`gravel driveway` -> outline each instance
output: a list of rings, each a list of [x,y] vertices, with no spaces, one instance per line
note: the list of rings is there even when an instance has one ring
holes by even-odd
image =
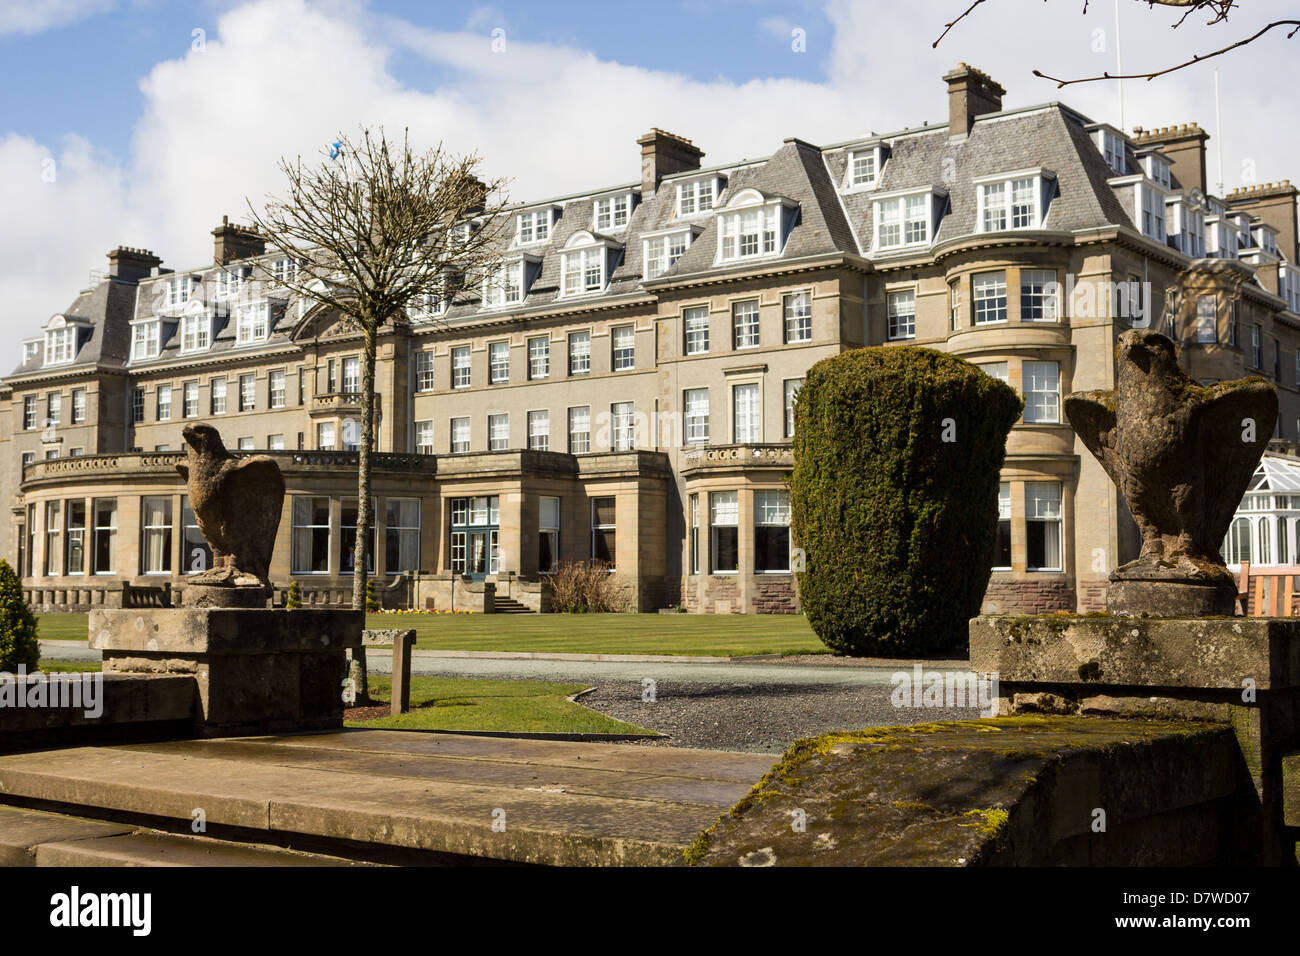
[[[641,683],[610,682],[579,698],[579,702],[598,712],[670,735],[668,740],[656,740],[647,744],[779,754],[796,739],[832,731],[860,729],[867,726],[921,723],[939,720],[971,719],[981,715],[978,709],[893,707],[888,685],[801,684],[754,682],[725,684],[670,680],[655,683],[653,702],[644,701]]]

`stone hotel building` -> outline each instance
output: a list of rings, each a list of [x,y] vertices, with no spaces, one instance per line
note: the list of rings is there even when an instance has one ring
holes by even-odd
[[[964,64],[946,75],[948,121],[821,146],[787,138],[767,157],[709,166],[694,143],[656,128],[639,139],[640,179],[512,207],[505,266],[479,288],[451,281],[381,335],[378,363],[373,568],[387,603],[425,607],[545,607],[545,571],[560,560],[607,560],[639,610],[678,605],[704,613],[796,611],[787,490],[793,402],[808,367],[849,348],[907,343],[951,351],[1010,383],[1025,397],[1024,417],[1009,437],[1000,497],[1001,532],[993,569],[985,606],[1003,611],[1099,608],[1108,570],[1135,556],[1139,538],[1120,498],[1061,415],[1064,393],[1114,386],[1116,337],[1132,325],[1152,324],[1175,337],[1188,373],[1203,382],[1259,374],[1276,383],[1282,407],[1278,438],[1300,438],[1300,283],[1295,188],[1285,181],[1212,196],[1206,187],[1206,133],[1194,124],[1127,133],[1058,103],[1006,108],[997,82]],[[346,599],[355,531],[360,339],[325,309],[276,287],[294,262],[276,258],[254,231],[224,221],[215,231],[212,263],[173,270],[148,251],[125,247],[22,349],[21,362],[0,384],[0,496],[10,523],[2,547],[37,607],[76,607],[177,588],[208,559],[176,469],[186,422],[211,421],[233,451],[268,453],[279,461],[289,488],[271,574],[280,587],[297,580],[310,602]]]

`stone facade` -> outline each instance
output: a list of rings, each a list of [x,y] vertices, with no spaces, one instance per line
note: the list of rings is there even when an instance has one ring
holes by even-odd
[[[1068,392],[1115,387],[1114,343],[1131,325],[1159,327],[1177,341],[1180,363],[1199,381],[1262,374],[1278,388],[1282,438],[1300,433],[1300,279],[1290,184],[1206,198],[1202,179],[1204,140],[1186,126],[1128,136],[1057,103],[1004,110],[997,84],[964,66],[945,77],[955,127],[928,126],[821,147],[789,138],[770,157],[704,168],[698,147],[659,130],[639,140],[640,175],[623,186],[518,207],[509,245],[510,282],[435,293],[425,306],[381,331],[376,376],[375,573],[392,601],[447,609],[468,574],[477,591],[506,573],[537,586],[544,561],[612,558],[621,585],[641,611],[676,604],[707,613],[796,610],[786,498],[792,397],[811,364],[849,348],[906,343],[953,351],[1026,393],[1027,413],[1008,438],[1002,501],[1003,538],[988,595],[1001,611],[1087,608],[1110,571],[1137,555],[1137,529],[1100,466],[1074,437],[1059,408]],[[173,272],[147,250],[115,249],[108,271],[24,346],[23,363],[0,383],[0,493],[12,522],[0,548],[49,606],[97,581],[180,588],[198,560],[186,537],[184,489],[174,471],[186,423],[213,423],[232,452],[265,451],[281,463],[288,491],[269,578],[322,599],[349,591],[349,529],[354,517],[360,338],[332,313],[275,285],[286,264],[265,252],[261,238],[226,222],[214,232],[214,264]],[[112,501],[113,553],[96,551],[96,506]],[[576,261],[599,263],[594,283],[572,271]],[[420,572],[419,588],[396,582],[406,572]]]

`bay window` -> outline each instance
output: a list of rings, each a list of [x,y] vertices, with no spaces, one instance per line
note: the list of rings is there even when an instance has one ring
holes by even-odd
[[[739,569],[738,526],[738,496],[736,491],[723,492],[713,492],[709,494],[710,520],[710,574],[736,574]]]
[[[592,560],[607,564],[610,571],[616,567],[616,498],[612,496],[592,498],[591,509],[592,543],[591,554]]]
[[[780,490],[754,491],[754,573],[788,573],[790,569],[790,506],[788,492]]]
[[[981,325],[1004,322],[1008,317],[1006,274],[1004,270],[978,274],[972,277],[972,296],[975,325]]]
[[[1063,569],[1062,559],[1062,486],[1060,482],[1050,481],[1031,481],[1025,483],[1026,495],[1026,563],[1028,570],[1059,571]]]
[[[1051,361],[1025,361],[1022,366],[1023,378],[1024,405],[1023,420],[1027,423],[1060,423],[1060,396],[1059,363]]]
[[[559,497],[541,496],[539,500],[538,539],[539,544],[538,557],[538,573],[548,573],[552,571],[559,560],[560,512],[560,501]]]
[[[1217,296],[1213,294],[1197,296],[1197,318],[1196,341],[1201,344],[1213,344],[1217,342]]]
[[[330,499],[326,497],[306,497],[294,496],[291,505],[292,527],[291,567],[293,574],[325,574],[329,572],[330,514]]]
[[[419,499],[390,498],[386,500],[385,561],[385,570],[388,574],[420,570],[421,503]]]
[[[172,531],[172,500],[170,496],[142,497],[141,504],[141,565],[140,570],[142,574],[166,574],[171,572]]]
[[[1020,269],[1020,292],[1021,320],[1026,322],[1037,321],[1056,322],[1059,318],[1059,286],[1056,272],[1052,270]]]

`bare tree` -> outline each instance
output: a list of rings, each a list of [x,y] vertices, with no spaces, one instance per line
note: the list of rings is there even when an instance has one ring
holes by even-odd
[[[1186,68],[1206,60],[1221,56],[1249,44],[1275,30],[1290,28],[1285,37],[1290,39],[1300,32],[1300,19],[1279,19],[1270,22],[1248,36],[1170,66],[1147,72],[1124,74],[1104,72],[1100,75],[1069,79],[1053,76],[1036,69],[1032,71],[1034,75],[1057,83],[1058,88],[1075,84],[1108,80],[1142,79],[1151,80]],[[1227,24],[1231,11],[1241,9],[1239,0],[1133,0],[1150,8],[1157,7],[1181,8],[1182,13],[1171,26],[1176,29],[1195,13],[1202,12],[1209,14],[1206,25]],[[977,8],[985,4],[988,0],[973,0],[956,18],[945,24],[944,30],[931,46],[936,47],[959,23],[973,14]],[[1087,13],[1090,0],[1083,0],[1083,14]]]
[[[390,143],[382,129],[364,129],[356,141],[343,137],[317,166],[305,167],[301,158],[279,161],[288,185],[284,198],[268,198],[263,212],[248,203],[254,225],[275,249],[298,264],[295,271],[272,276],[263,262],[258,277],[341,315],[362,336],[358,497],[352,607],[365,610],[371,490],[371,455],[374,444],[374,378],[377,342],[381,330],[423,307],[430,297],[445,299],[490,277],[501,264],[506,180],[481,180],[478,155],[454,156],[437,147],[422,153],[412,149],[407,131],[399,143]]]

